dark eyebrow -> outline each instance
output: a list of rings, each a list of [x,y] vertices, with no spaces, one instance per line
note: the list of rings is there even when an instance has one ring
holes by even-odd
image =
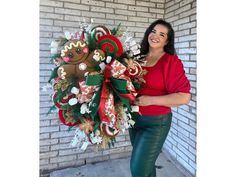
[[[166,33],[162,32],[160,32],[160,34],[167,35]]]

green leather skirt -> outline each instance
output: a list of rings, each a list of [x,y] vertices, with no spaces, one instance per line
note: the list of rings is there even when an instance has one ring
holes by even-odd
[[[135,119],[136,122],[133,128],[129,128],[129,132],[131,143],[133,147],[130,163],[130,166],[132,177],[156,177],[156,172],[155,163],[157,158],[161,151],[163,145],[170,129],[172,117],[172,113],[167,113],[169,114],[158,116],[136,116]]]

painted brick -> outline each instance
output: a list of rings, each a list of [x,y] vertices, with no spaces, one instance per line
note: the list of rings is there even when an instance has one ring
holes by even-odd
[[[167,146],[168,148],[172,148],[173,146],[173,145],[170,141],[169,143],[169,139],[166,139],[163,146]]]
[[[40,158],[42,159],[46,159],[44,158],[48,159],[50,157],[56,157],[58,155],[58,151],[49,151],[51,152],[40,153]]]
[[[135,22],[123,21],[119,20],[115,20],[115,25],[121,24],[121,28],[123,26],[124,27],[128,26],[128,30],[129,30],[129,26],[135,26]]]
[[[190,29],[185,29],[187,30],[176,31],[175,33],[175,37],[185,36],[190,34]]]
[[[53,145],[58,143],[58,139],[48,139],[46,140],[41,140],[40,142],[40,146]]]
[[[52,7],[44,6],[40,6],[40,12],[54,12],[54,8]]]
[[[40,165],[44,165],[49,164],[49,160],[47,159],[41,159],[40,161]]]
[[[186,148],[186,150],[189,146],[190,145],[186,142],[188,141],[184,141],[189,139],[187,137],[183,135],[178,135],[180,134],[176,135],[172,134],[173,139],[175,139],[176,140],[178,144],[180,144]]]
[[[81,0],[61,0],[59,1],[67,2],[76,3],[80,3]]]
[[[196,21],[196,15],[192,15],[191,17],[190,15],[190,21]]]
[[[191,61],[196,61],[196,55],[191,55],[190,58]]]
[[[173,10],[173,12],[165,13],[165,17],[169,22],[169,18],[174,17],[175,16],[178,20],[178,15],[175,15],[174,12]]]
[[[43,126],[41,127],[45,126],[49,126],[50,125],[50,121],[48,120],[42,120],[44,121],[40,121],[40,127]]]
[[[178,19],[179,19],[178,16],[175,16],[168,18],[168,22],[171,22],[169,23],[174,22]],[[173,24],[172,26],[174,27]],[[175,31],[177,31],[176,29]]]
[[[154,7],[157,5],[155,3],[147,2],[140,1],[136,1],[136,5],[139,6],[145,6],[150,7]]]
[[[196,8],[194,8],[187,11],[181,12],[180,11],[179,16],[180,18],[187,17],[187,16],[191,18],[191,15],[196,13]]]
[[[115,9],[115,14],[119,14],[124,15],[128,14],[128,16],[136,16],[136,12],[128,11],[130,10],[125,10]]]
[[[194,168],[195,170],[196,168],[196,161],[189,160],[189,162],[188,162],[190,166]]]
[[[170,1],[166,3],[165,4],[165,8],[168,8],[174,5],[175,3],[175,1]],[[166,11],[166,13],[167,13],[167,12]]]
[[[66,156],[58,157],[50,158],[50,163],[54,163],[65,162],[69,161],[76,160],[76,155],[68,155]]]
[[[149,12],[153,13],[164,14],[164,10],[163,9],[155,8],[149,8]]]
[[[169,135],[167,139],[168,139],[168,140],[172,145],[177,146],[177,141],[171,137]]]
[[[77,16],[81,15],[81,11],[79,10],[71,9],[59,8],[55,8],[55,13],[61,14],[74,15],[79,15]]]
[[[106,18],[108,19],[112,19],[117,20],[115,19],[123,20],[127,20],[127,16],[123,15],[116,15],[110,14],[106,14]]]
[[[167,8],[166,7],[165,13],[168,13],[175,10],[179,9],[179,4],[174,4],[176,5],[171,6]]]
[[[191,146],[188,146],[188,150],[193,154],[196,154],[196,149]]]
[[[166,1],[164,0],[150,0],[150,2],[163,3]]]
[[[175,15],[177,15],[181,13],[191,9],[191,5],[189,4],[187,5],[179,8],[175,11]]]
[[[181,0],[180,5],[180,7],[185,6],[185,5],[193,2],[194,1],[196,0]]]
[[[195,134],[196,132],[195,128],[194,128],[191,126],[179,120],[178,121],[178,125],[189,132],[192,132],[190,133]]]
[[[178,107],[186,111],[189,111],[189,106],[187,105],[182,105]]]
[[[174,146],[173,148],[174,152],[175,150],[178,158],[178,155],[180,157],[186,162],[188,162],[188,156],[183,153],[183,152],[179,150],[180,149]]]
[[[129,30],[132,31],[136,30],[136,32],[145,32],[146,28],[138,27],[129,27]]]
[[[135,0],[127,0],[129,1],[125,0],[114,0],[115,3],[128,4],[135,5]]]
[[[196,89],[195,88],[191,88],[190,93],[195,94],[196,94]]]
[[[50,26],[40,25],[40,31],[54,32],[58,32],[62,31],[62,28],[60,27]],[[43,38],[40,38],[40,42],[41,44],[41,39]],[[51,42],[51,39],[50,40]]]
[[[72,132],[64,131],[60,131],[60,132],[51,133],[51,138],[57,138],[62,137],[66,137],[71,136],[69,137],[74,136],[74,133]],[[67,127],[66,127],[67,129],[69,128]]]
[[[129,6],[129,8],[128,9],[132,11],[137,11],[138,12],[143,11],[144,12],[148,12],[148,7],[143,7],[133,6]]]
[[[177,160],[187,169],[193,174],[195,173],[195,170],[187,163],[189,162],[187,162],[182,158],[180,157],[182,156],[177,156]]]
[[[129,22],[130,21],[141,22],[148,22],[148,19],[143,17],[128,17]]]
[[[182,114],[182,115],[191,119],[191,120],[195,120],[195,116],[192,114],[191,114],[184,110],[180,109],[178,109],[178,113]]]
[[[105,14],[104,13],[94,12],[81,11],[83,17],[92,17],[105,18]]]
[[[179,49],[179,53],[182,54],[196,54],[196,48],[182,48],[184,49]],[[192,64],[190,61],[190,65],[193,65],[193,61]],[[196,65],[195,61],[194,64]]]
[[[40,169],[49,170],[55,169],[58,168],[58,164],[54,164],[56,163],[52,164],[42,165],[40,165]]]
[[[78,23],[66,21],[56,20],[55,19],[54,24],[57,26],[61,26],[66,27],[64,26],[73,27],[77,27],[77,28],[81,25]]]
[[[196,27],[196,22],[195,21],[193,22],[184,24],[179,26],[179,30],[181,30],[191,28]]]
[[[63,15],[50,13],[41,12],[40,14],[40,18],[54,19],[58,19],[61,20],[63,19]]]
[[[183,42],[188,41],[196,40],[196,35],[186,35],[188,36],[183,36],[178,38],[179,40],[179,42]]]
[[[184,61],[183,63],[184,67],[191,67],[196,68],[196,63],[194,62],[188,62]]]
[[[78,150],[76,149],[69,149],[65,150],[59,150],[59,156],[62,156],[74,154],[78,154]]]
[[[59,126],[51,126],[49,127],[40,127],[40,133],[45,133],[52,132],[59,131]]]
[[[173,117],[177,118],[177,120],[180,120],[188,124],[189,123],[189,119],[175,112],[173,113]],[[176,123],[177,123],[177,122],[176,121]]]
[[[114,13],[114,9],[108,8],[96,7],[92,6],[91,9],[91,11],[99,12],[106,13]]]
[[[189,47],[189,42],[184,42],[180,43],[176,43],[175,45],[176,49],[179,48],[184,48]],[[179,53],[178,57],[182,59],[180,60],[185,60],[187,59],[185,58],[181,58]],[[188,59],[187,60],[189,60],[189,57],[190,56],[186,55],[184,56],[189,56],[187,57]]]
[[[182,24],[188,23],[190,20],[190,18],[188,17],[187,17],[174,21],[174,26],[176,26]]]
[[[148,23],[136,22],[136,25],[134,26],[141,27],[147,28],[150,24]],[[142,32],[142,34],[143,34],[143,33]]]
[[[95,6],[105,6],[105,3],[100,1],[92,0],[81,0],[81,3],[84,4]]]
[[[178,147],[178,150],[179,148],[181,152],[182,151],[186,156],[187,154],[188,159],[190,159],[194,161],[195,161],[195,155],[189,152],[188,149],[187,149],[181,145],[179,143],[177,147]]]
[[[106,7],[108,8],[119,9],[128,9],[128,6],[124,4],[118,4],[110,3],[106,3]],[[127,13],[129,16],[130,14],[132,12],[128,11],[130,13]]]
[[[164,9],[164,4],[163,3],[161,4],[162,3],[157,3],[156,6],[156,8],[159,8]],[[164,11],[164,10],[163,9],[163,11]]]
[[[190,134],[190,139],[194,141],[195,143],[196,141],[196,135]]]
[[[40,146],[40,153],[43,152],[48,152],[50,150],[50,146]]]
[[[163,19],[164,18],[164,14],[156,14],[156,19],[155,20],[158,19]],[[154,21],[154,20],[153,20],[153,21]]]
[[[63,5],[63,3],[62,2],[47,0],[40,0],[40,5],[49,6],[58,7],[62,7]]]
[[[190,43],[190,47],[196,47],[196,41],[191,41]]]
[[[68,3],[64,3],[64,7],[67,8],[76,9],[85,10],[89,10],[89,6],[85,5],[78,4]]]
[[[70,144],[68,143],[66,144],[60,144],[52,145],[51,148],[52,151],[55,150],[67,149],[71,149]]]
[[[183,54],[185,55],[178,54],[178,57],[183,61],[188,61],[190,58],[190,56],[186,54],[187,55]],[[178,46],[180,44],[181,47],[181,44],[187,45],[183,43],[177,43]],[[180,46],[179,48],[181,48]]]
[[[189,137],[189,135],[190,133],[183,128],[178,126],[177,131],[178,129],[178,135],[181,134],[187,137]]]
[[[152,13],[138,12],[137,13],[138,18],[140,16],[141,17],[145,17],[156,18],[156,14]]]
[[[44,38],[42,37],[47,38],[51,38],[52,36],[52,32],[40,32],[40,38]]]
[[[96,24],[104,24],[113,25],[114,24],[114,20],[102,19],[94,18]]]

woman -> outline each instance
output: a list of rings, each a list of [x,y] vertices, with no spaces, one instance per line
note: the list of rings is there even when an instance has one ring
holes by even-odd
[[[182,62],[175,53],[174,42],[174,32],[170,24],[165,21],[160,19],[152,23],[147,29],[141,44],[141,54],[145,55],[146,65],[142,68],[146,70],[148,74],[144,75],[145,85],[138,91],[139,95],[134,103],[139,106],[140,114],[135,118],[136,122],[133,128],[129,129],[130,140],[133,147],[130,166],[132,177],[155,177],[156,175],[155,162],[161,150],[170,128],[172,118],[171,107],[175,107],[189,102],[191,96],[190,93],[190,85],[184,71]]]

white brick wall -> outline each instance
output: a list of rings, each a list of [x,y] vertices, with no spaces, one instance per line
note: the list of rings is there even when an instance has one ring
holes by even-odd
[[[171,129],[166,141],[164,145],[164,152],[170,154],[172,159],[177,163],[179,163],[186,169],[182,169],[186,176],[196,176],[196,98],[196,33],[196,0],[181,0],[177,1],[171,0],[166,0],[164,18],[172,24],[175,30],[175,37],[177,53],[179,57],[183,62],[185,69],[185,71],[190,81],[192,98],[188,105],[181,106],[173,109],[173,120]]]
[[[46,91],[42,91],[42,87],[46,85],[52,69],[54,65],[50,63],[50,55],[49,46],[52,39],[62,35],[64,31],[76,31],[78,27],[78,22],[83,20],[83,16],[88,22],[92,17],[96,24],[103,24],[109,27],[114,27],[120,23],[129,29],[137,40],[140,41],[147,26],[156,19],[164,17],[173,24],[176,31],[176,46],[179,56],[184,62],[184,66],[191,83],[193,96],[191,102],[187,105],[174,110],[173,124],[169,135],[165,144],[165,150],[170,154],[191,173],[195,175],[196,163],[196,122],[195,118],[196,114],[196,37],[196,4],[194,0],[171,1],[165,0],[93,0],[41,0],[40,3],[40,99],[40,167],[42,174],[48,171],[66,167],[82,165],[88,163],[129,156],[132,148],[131,147],[128,134],[120,135],[117,139],[116,146],[112,149],[94,153],[91,145],[85,153],[79,153],[76,149],[69,146],[70,141],[73,136],[73,131],[68,132],[66,127],[60,123],[56,114],[46,115],[52,103],[50,98],[51,90]]]

